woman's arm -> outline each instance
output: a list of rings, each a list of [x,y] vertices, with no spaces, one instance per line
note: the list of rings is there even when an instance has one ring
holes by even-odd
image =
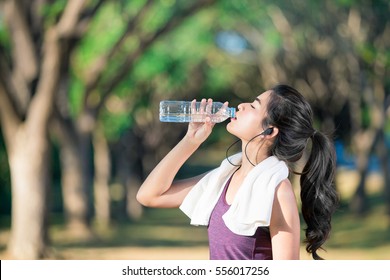
[[[190,123],[186,135],[161,161],[148,176],[140,188],[137,195],[137,200],[142,204],[149,207],[176,208],[180,206],[185,197],[191,189],[205,174],[200,175],[189,179],[174,181],[176,174],[189,157],[199,148],[200,144],[204,142],[210,134],[214,125],[208,117],[205,123]],[[202,99],[202,109],[204,109],[206,105],[206,100]],[[212,100],[208,99],[207,106],[212,105]]]
[[[185,197],[193,186],[200,180],[202,175],[185,180],[173,181],[179,169],[190,156],[198,147],[197,145],[193,143],[185,137],[162,159],[162,160],[153,170],[146,179],[140,188],[137,194],[137,200],[145,206],[152,207],[172,208],[180,206]]]
[[[273,259],[277,260],[280,259],[299,259],[300,245],[300,225],[298,209],[296,200],[292,185],[288,179],[286,179],[280,183],[275,192],[270,227],[270,231],[272,243],[272,247]]]

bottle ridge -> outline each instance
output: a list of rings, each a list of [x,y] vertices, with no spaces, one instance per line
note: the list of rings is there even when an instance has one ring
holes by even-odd
[[[235,118],[236,109],[231,107],[223,106],[223,103],[219,102],[213,102],[211,106],[207,105],[201,113],[200,106],[200,102],[194,102],[194,104],[190,101],[173,101],[165,100],[160,102],[160,107],[159,116],[161,122],[205,122],[206,118],[210,116],[211,122],[217,123],[222,122],[229,118]]]

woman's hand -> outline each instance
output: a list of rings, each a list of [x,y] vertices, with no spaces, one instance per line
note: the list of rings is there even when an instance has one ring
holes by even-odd
[[[208,137],[210,135],[215,124],[211,120],[211,115],[212,101],[211,97],[207,100],[202,98],[199,109],[197,110],[195,105],[196,103],[196,99],[192,100],[191,109],[192,114],[207,114],[207,117],[205,118],[205,122],[190,122],[188,128],[186,136],[190,141],[194,143],[199,144],[203,143]]]
[[[205,174],[203,174],[187,179],[178,181],[174,179],[179,170],[188,159],[208,137],[211,134],[214,124],[211,119],[212,117],[212,99],[202,99],[198,111],[196,108],[196,100],[193,100],[191,106],[191,113],[195,119],[201,115],[207,114],[205,121],[201,122],[190,122],[188,128],[186,135],[161,161],[153,170],[146,179],[140,188],[137,194],[137,200],[142,204],[149,207],[179,207],[188,193],[192,188]],[[226,110],[228,104],[226,101],[223,107],[215,114],[219,114]]]

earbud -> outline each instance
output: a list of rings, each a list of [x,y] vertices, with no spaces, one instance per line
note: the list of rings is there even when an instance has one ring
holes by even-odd
[[[272,134],[273,130],[273,128],[271,127],[269,128],[268,128],[261,133],[261,135],[268,135]]]

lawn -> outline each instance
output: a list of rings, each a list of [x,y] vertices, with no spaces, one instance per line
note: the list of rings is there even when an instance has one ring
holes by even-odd
[[[69,235],[61,224],[52,226],[51,231],[53,251],[58,259],[185,259],[208,259],[207,234],[205,227],[195,227],[188,225],[187,218],[177,209],[148,209],[140,222],[114,224],[108,229],[97,229],[99,237],[89,241]],[[390,259],[390,236],[383,204],[373,207],[369,215],[357,218],[350,214],[342,207],[334,218],[332,237],[326,244],[326,251],[319,254],[327,259],[360,259],[367,260]],[[8,237],[8,230],[2,230],[0,234],[0,259],[7,259],[4,248]],[[310,259],[302,246],[301,259]],[[374,197],[372,203],[379,199]]]
[[[107,229],[96,228],[97,237],[92,240],[88,240],[69,234],[61,221],[63,219],[54,217],[50,232],[52,240],[53,255],[58,259],[111,259],[115,260],[146,259],[208,259],[207,234],[205,227],[195,227],[189,225],[187,217],[177,209],[146,209],[143,218],[136,222],[115,222]],[[357,217],[350,213],[346,204],[341,205],[334,217],[332,234],[325,247],[326,251],[319,254],[326,259],[339,260],[369,260],[390,259],[390,222],[381,192],[373,191],[370,195],[369,201],[370,209],[369,213],[364,216]],[[8,259],[5,250],[9,235],[9,228],[2,226],[0,230],[0,259]],[[306,254],[302,245],[301,259],[310,259],[310,255]],[[1,222],[4,226],[4,217]]]

